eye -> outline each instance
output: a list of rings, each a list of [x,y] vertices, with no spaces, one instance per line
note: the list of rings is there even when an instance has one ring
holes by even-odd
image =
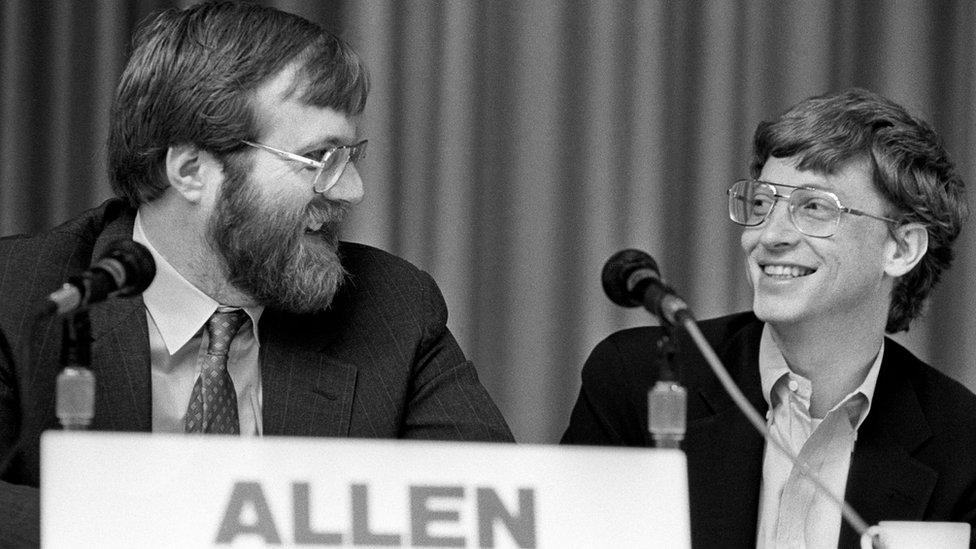
[[[758,193],[750,197],[743,197],[743,201],[750,207],[753,213],[759,215],[764,215],[771,207],[775,200],[773,196],[765,193]]]
[[[312,151],[302,154],[302,156],[310,160],[317,162],[321,162],[324,156],[332,149],[328,148],[325,148]]]
[[[826,197],[816,196],[809,196],[803,198],[799,203],[797,208],[802,214],[813,217],[823,219],[830,219],[838,213],[837,205],[833,201]]]
[[[336,165],[342,156],[341,151],[347,150],[347,147],[332,147],[320,149],[303,155],[324,165],[323,169],[328,170]]]
[[[830,201],[826,199],[818,197],[813,197],[807,198],[801,203],[801,209],[812,211],[817,211],[827,209],[832,209],[831,206]]]

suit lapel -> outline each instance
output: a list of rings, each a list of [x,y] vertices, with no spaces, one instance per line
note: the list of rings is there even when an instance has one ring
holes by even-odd
[[[887,345],[870,413],[860,429],[852,459],[844,497],[869,525],[882,520],[922,520],[939,475],[929,467],[913,458],[911,453],[932,435],[916,394],[901,368],[897,350]],[[856,546],[859,538],[849,526],[844,523],[841,534],[841,546]]]
[[[260,322],[263,433],[269,435],[344,437],[349,434],[354,392],[357,378],[357,369],[352,363],[325,352],[325,348],[335,349],[341,347],[333,314],[295,316],[267,309]]]
[[[685,447],[689,462],[689,482],[695,545],[710,546],[747,547],[755,545],[764,445],[764,441],[736,406],[701,359],[686,358],[688,364],[694,361],[702,363],[692,371],[705,371],[706,379],[688,386],[698,387],[694,394],[689,394],[689,423]],[[762,396],[758,370],[758,346],[762,328],[762,322],[754,322],[731,337],[726,345],[716,351],[728,368],[738,368],[730,373],[751,404],[763,414],[767,406]]]
[[[144,304],[140,295],[132,298],[112,299],[93,306],[90,311],[92,342],[92,361],[96,382],[96,413],[93,425],[94,429],[121,431],[151,431],[151,373],[148,330]],[[110,243],[120,239],[131,239],[134,216],[129,210],[107,225],[96,241],[92,257],[93,261],[102,256]]]

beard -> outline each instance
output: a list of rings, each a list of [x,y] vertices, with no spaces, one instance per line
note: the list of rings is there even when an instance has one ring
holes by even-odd
[[[247,294],[260,304],[295,313],[311,313],[328,309],[346,274],[337,252],[341,225],[349,206],[345,204],[318,197],[304,207],[289,208],[263,200],[253,182],[248,179],[249,169],[237,161],[229,160],[225,164],[226,177],[214,212],[210,219],[207,234],[209,243],[220,259],[228,283]],[[320,221],[322,225],[312,232],[308,225],[316,226]]]

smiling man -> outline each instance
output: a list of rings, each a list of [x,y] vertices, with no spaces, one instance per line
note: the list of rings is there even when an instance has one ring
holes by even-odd
[[[755,135],[750,178],[735,182],[727,190],[730,220],[742,226],[741,243],[754,295],[752,312],[701,322],[702,330],[752,405],[765,415],[770,433],[807,463],[833,493],[844,498],[871,525],[883,520],[976,521],[976,395],[924,363],[884,335],[906,330],[952,258],[951,246],[968,214],[963,185],[934,131],[889,100],[865,90],[853,89],[802,101],[774,121],[759,124]],[[766,444],[736,408],[687,337],[678,334],[676,360],[688,391],[688,423],[684,446],[688,459],[693,546],[698,547],[859,547],[856,532],[841,520],[841,511],[774,446]],[[599,344],[584,366],[582,388],[563,443],[647,446],[652,442],[647,430],[646,392],[656,380],[653,346],[661,330],[644,328],[618,332]]]
[[[110,173],[118,197],[42,235],[0,239],[0,328],[11,338],[0,354],[0,546],[38,543],[39,436],[43,430],[59,427],[55,412],[55,380],[59,371],[60,321],[49,317],[32,327],[31,306],[102,255],[111,242],[128,237],[146,245],[155,261],[157,276],[141,297],[98,304],[91,309],[92,367],[97,384],[93,430],[496,441],[513,440],[508,427],[446,326],[447,313],[442,296],[430,276],[402,260],[374,248],[338,241],[344,213],[362,199],[364,191],[358,167],[368,144],[358,130],[368,91],[367,71],[349,45],[303,18],[248,3],[206,3],[184,10],[168,10],[141,26],[117,91],[109,143]]]

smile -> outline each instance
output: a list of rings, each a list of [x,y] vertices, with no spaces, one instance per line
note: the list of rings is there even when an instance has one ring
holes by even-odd
[[[307,220],[305,226],[305,233],[315,233],[320,231],[330,220],[331,215],[328,210],[321,208],[310,208],[307,215]]]
[[[768,276],[778,278],[796,278],[806,276],[815,272],[815,269],[793,265],[761,265],[760,267],[763,273]]]

